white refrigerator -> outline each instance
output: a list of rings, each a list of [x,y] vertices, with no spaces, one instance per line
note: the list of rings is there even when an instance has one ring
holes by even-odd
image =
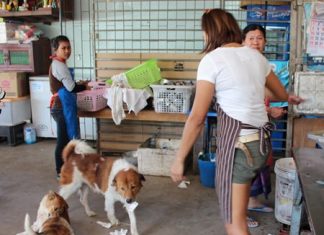
[[[39,76],[33,76],[29,78],[30,92],[31,103],[32,115],[32,122],[36,129],[37,135],[38,137],[53,138],[57,138],[56,131],[56,124],[55,120],[51,116],[49,107],[51,95],[49,84],[49,79],[48,75],[41,75]],[[96,122],[94,118],[80,118],[80,131],[81,139],[93,140],[97,140]]]
[[[31,103],[32,115],[32,122],[36,129],[36,133],[38,137],[55,138],[57,137],[56,130],[56,124],[55,120],[51,117],[49,105],[50,103],[51,94],[49,84],[49,79],[48,75],[42,75],[38,76],[33,76],[29,78],[30,92]]]

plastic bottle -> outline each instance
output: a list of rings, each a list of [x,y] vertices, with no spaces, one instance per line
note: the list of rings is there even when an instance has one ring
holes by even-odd
[[[36,143],[36,130],[34,126],[30,123],[27,123],[24,127],[24,140],[26,144],[32,144]]]

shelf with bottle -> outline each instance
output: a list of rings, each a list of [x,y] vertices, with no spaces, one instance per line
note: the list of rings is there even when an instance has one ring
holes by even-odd
[[[73,6],[74,0],[64,0],[66,1],[56,0],[49,1],[45,0],[40,1],[30,0],[24,1],[18,4],[17,1],[9,0],[11,1],[1,1],[0,18],[4,18],[4,20],[20,21],[29,22],[37,22],[50,23],[59,20],[59,13],[62,1],[62,14],[63,18],[68,19],[73,19]]]

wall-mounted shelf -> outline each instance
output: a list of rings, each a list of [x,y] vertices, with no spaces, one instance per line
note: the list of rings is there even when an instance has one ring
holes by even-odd
[[[55,8],[47,7],[45,8],[38,8],[37,10],[31,11],[28,10],[24,11],[12,11],[0,10],[0,18],[4,18],[5,20],[20,21],[34,23],[39,23],[41,22],[46,23],[50,23],[54,21],[58,21],[59,19],[59,14],[60,8]],[[63,4],[63,10],[62,15],[64,19],[73,19],[73,7],[74,1],[72,0],[68,0],[70,1],[64,1]]]
[[[39,40],[26,44],[2,43],[0,43],[0,68],[1,72],[5,71],[26,72],[32,73],[34,75],[43,74],[47,74],[51,62],[49,58],[51,51],[50,44],[50,40],[46,38],[40,38]]]
[[[0,17],[4,18],[5,19],[18,21],[31,22],[50,22],[55,21],[59,19],[59,9],[57,8],[40,8],[34,11],[8,11],[0,10]]]

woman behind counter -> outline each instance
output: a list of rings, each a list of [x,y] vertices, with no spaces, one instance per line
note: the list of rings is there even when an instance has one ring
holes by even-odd
[[[66,62],[69,58],[71,54],[71,47],[69,39],[65,35],[60,35],[52,40],[52,46],[54,51],[53,60],[49,70],[49,74],[50,88],[53,95],[51,98],[50,105],[51,114],[57,125],[57,139],[55,151],[55,159],[57,178],[59,178],[62,164],[63,166],[62,152],[67,143],[72,139],[76,139],[80,138],[76,102],[76,93],[86,89],[86,83],[78,84],[73,80]]]

